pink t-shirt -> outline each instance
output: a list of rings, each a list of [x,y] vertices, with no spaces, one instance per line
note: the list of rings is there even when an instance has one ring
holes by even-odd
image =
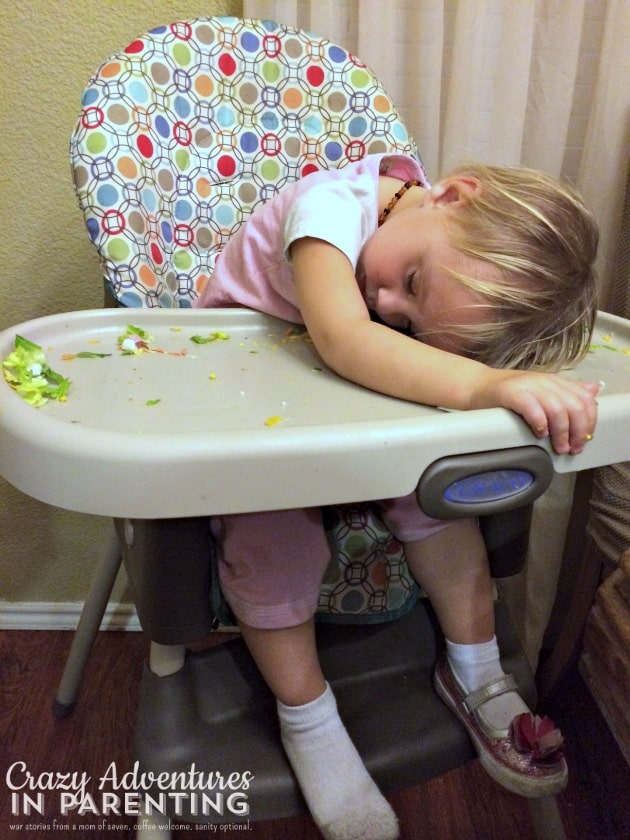
[[[321,170],[285,187],[274,197],[255,211],[223,248],[207,286],[195,303],[196,307],[214,308],[241,305],[296,323],[302,322],[295,295],[292,266],[288,258],[288,250],[293,241],[303,237],[312,237],[324,240],[341,250],[355,268],[363,244],[377,228],[379,175],[387,175],[402,180],[417,179],[425,186],[429,186],[423,168],[416,159],[407,155],[370,155],[358,162],[337,170]]]

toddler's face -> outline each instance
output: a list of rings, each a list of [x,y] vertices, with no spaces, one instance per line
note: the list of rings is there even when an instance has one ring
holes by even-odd
[[[397,329],[409,330],[420,339],[439,348],[462,354],[467,351],[461,340],[453,336],[448,329],[456,325],[480,323],[489,317],[489,310],[480,296],[449,275],[449,271],[492,281],[493,269],[488,264],[459,253],[449,243],[445,221],[449,206],[426,201],[393,213],[365,244],[359,257],[356,274],[358,282],[371,310],[385,323]],[[439,332],[428,332],[436,328]]]

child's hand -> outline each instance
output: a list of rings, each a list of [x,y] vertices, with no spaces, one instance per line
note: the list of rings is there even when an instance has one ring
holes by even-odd
[[[594,382],[580,382],[552,374],[518,371],[493,371],[486,381],[473,395],[470,408],[503,407],[519,413],[539,438],[549,437],[554,451],[559,454],[579,454],[593,434],[596,422],[597,410],[596,396],[600,386]]]

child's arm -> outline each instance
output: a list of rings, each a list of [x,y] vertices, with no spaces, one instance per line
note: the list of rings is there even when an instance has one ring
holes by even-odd
[[[291,254],[299,305],[306,326],[318,352],[329,366],[343,377],[376,391],[415,402],[459,409],[506,407],[520,414],[539,437],[550,436],[554,449],[561,454],[580,452],[594,429],[596,418],[595,395],[599,387],[592,383],[581,383],[551,374],[496,370],[475,361],[439,350],[372,321],[358,287],[351,264],[338,249],[320,240],[305,238],[292,243]]]

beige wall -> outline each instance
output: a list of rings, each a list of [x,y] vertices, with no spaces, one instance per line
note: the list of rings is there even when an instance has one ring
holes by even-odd
[[[0,108],[0,330],[25,320],[61,311],[101,306],[102,292],[97,256],[86,235],[72,189],[68,157],[69,137],[79,111],[81,93],[91,73],[109,55],[149,28],[175,20],[218,14],[241,14],[242,0],[209,0],[202,2],[151,0],[17,0],[5,4],[0,15],[1,94]],[[0,599],[12,602],[53,602],[82,600],[95,563],[100,559],[112,528],[107,520],[58,510],[31,500],[0,479]],[[124,580],[117,588],[116,599],[123,597]]]

